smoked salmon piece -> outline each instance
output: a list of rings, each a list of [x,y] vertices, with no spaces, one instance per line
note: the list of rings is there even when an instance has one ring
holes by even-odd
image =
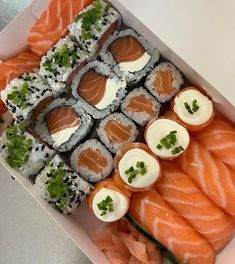
[[[200,233],[212,246],[215,251],[218,252],[231,240],[235,226],[231,217],[212,203],[200,190],[194,183],[191,178],[182,172],[182,171],[175,163],[167,161],[161,161],[162,169],[162,178],[155,184],[158,190],[164,199],[166,201]]]
[[[221,161],[217,158],[212,155],[209,151],[195,140],[192,137],[188,149],[180,156],[175,160],[176,162],[186,174],[188,174],[202,191],[218,206],[224,209],[225,211],[235,217],[235,172],[231,170]]]
[[[228,165],[234,170],[235,170],[235,128],[231,125],[225,121],[220,118],[216,117],[209,126],[203,129],[200,133],[196,133],[195,136],[196,140],[197,140],[214,155],[219,159],[223,161],[224,163]]]
[[[194,264],[210,264],[214,263],[214,251],[207,241],[199,234],[177,213],[165,202],[155,189],[136,193],[132,196],[131,200],[130,215],[147,231],[170,251],[171,251],[178,260],[183,263]]]
[[[26,51],[19,53],[16,57],[8,60],[1,64],[0,65],[0,90],[4,89],[9,82],[15,78],[18,77],[24,73],[30,72],[39,67],[40,62],[40,58],[36,56],[30,52]]]
[[[91,237],[94,242],[99,249],[103,250],[110,263],[111,264],[162,264],[163,260],[162,256],[159,250],[156,245],[147,239],[137,231],[129,224],[127,220],[122,219],[114,223],[108,224],[99,228],[92,233]]]
[[[68,33],[67,29],[68,25],[72,22],[76,15],[78,15],[82,10],[93,2],[93,0],[66,0],[68,1],[60,0],[52,0],[49,5],[46,11],[43,12],[40,17],[36,24],[30,29],[28,36],[27,42],[30,49],[34,54],[38,56],[42,56],[63,36]]]

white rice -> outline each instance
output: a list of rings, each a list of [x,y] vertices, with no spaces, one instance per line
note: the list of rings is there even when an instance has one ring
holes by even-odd
[[[63,208],[60,207],[60,199],[57,197],[53,199],[47,189],[48,188],[48,184],[51,178],[51,169],[55,169],[55,170],[59,168],[59,164],[63,161],[59,155],[55,155],[55,156],[50,162],[40,173],[36,178],[34,187],[37,191],[42,197],[44,199],[55,207],[60,212],[64,214],[69,214],[73,213],[78,206],[82,203],[85,198],[90,192],[91,188],[92,188],[90,184],[82,179],[78,174],[72,171],[65,163],[62,169],[66,171],[63,181],[67,186],[68,193],[66,197],[67,200]]]
[[[30,119],[33,111],[40,102],[48,97],[53,96],[58,96],[52,90],[46,80],[36,73],[25,73],[21,77],[13,79],[6,87],[5,89],[1,91],[1,98],[6,105],[9,111],[12,115],[15,120],[26,123],[26,124],[30,123]],[[21,106],[13,103],[12,100],[8,99],[8,95],[12,94],[15,91],[21,91],[23,83],[27,83],[28,87],[28,91],[25,99],[26,105],[26,109]],[[26,79],[30,78],[31,80]]]
[[[121,109],[124,114],[128,117],[134,121],[138,124],[142,126],[144,126],[150,119],[155,117],[156,118],[158,117],[161,105],[155,98],[151,95],[142,87],[132,90],[123,101],[121,105]],[[143,110],[142,112],[135,112],[131,111],[127,108],[129,104],[132,97],[141,96],[141,95],[145,97],[148,100],[150,100],[153,106],[153,111],[152,115]]]
[[[125,97],[126,93],[126,81],[122,78],[116,75],[114,72],[110,70],[109,66],[101,62],[97,61],[94,61],[87,64],[87,65],[82,68],[73,80],[72,85],[72,93],[75,98],[79,101],[79,105],[84,108],[86,112],[90,114],[93,118],[98,119],[104,118],[104,117],[108,115],[118,108],[120,104],[122,99]],[[96,72],[106,76],[111,79],[116,83],[118,87],[118,91],[116,95],[116,99],[110,104],[105,108],[101,110],[97,109],[96,107],[89,104],[89,103],[79,96],[77,89],[81,80],[81,79],[85,73],[89,71],[90,69],[94,69]]]
[[[61,152],[64,152],[69,151],[75,147],[78,143],[80,141],[87,135],[91,128],[93,124],[93,121],[90,115],[87,114],[74,99],[59,98],[50,103],[46,109],[38,116],[38,120],[36,123],[35,130],[42,140],[43,140],[54,147],[53,148]],[[50,112],[50,111],[59,106],[71,106],[79,116],[80,118],[80,125],[77,130],[73,133],[68,141],[59,146],[56,145],[51,136],[49,132],[46,124],[45,119],[46,114]]]
[[[89,139],[91,140],[87,140],[84,144],[79,145],[73,152],[71,156],[71,165],[74,170],[82,176],[85,180],[92,182],[96,182],[100,181],[110,175],[111,172],[113,168],[113,159],[111,154],[100,142],[95,139]],[[105,157],[107,161],[107,165],[101,173],[97,173],[85,166],[79,165],[77,162],[79,156],[82,151],[86,150],[87,149],[91,149],[95,151],[97,150],[101,153],[103,157]]]
[[[160,55],[158,51],[145,39],[141,36],[137,34],[134,30],[130,29],[129,29],[118,32],[116,32],[111,36],[110,36],[104,44],[101,50],[100,55],[102,60],[109,65],[114,68],[114,70],[119,76],[123,76],[126,80],[128,85],[134,85],[141,81],[153,68],[156,62],[157,63],[158,62]],[[131,73],[132,72],[125,72],[121,70],[121,69],[114,58],[112,54],[108,49],[111,43],[117,39],[122,37],[129,36],[129,35],[137,39],[139,42],[150,56],[151,57],[150,59],[143,69],[139,71]]]
[[[172,63],[168,62],[163,62],[154,68],[151,73],[147,76],[145,83],[145,87],[152,93],[159,102],[164,103],[171,100],[171,99],[179,90],[184,82],[182,74],[180,72]],[[172,78],[172,86],[174,89],[171,94],[159,94],[156,90],[155,85],[154,87],[154,82],[157,76],[159,70],[160,71],[166,71],[164,70],[168,70],[171,72]]]
[[[100,139],[104,144],[111,152],[116,153],[119,149],[119,148],[128,143],[131,142],[135,141],[137,137],[139,132],[136,126],[131,120],[121,113],[113,113],[102,120],[97,128],[97,133]],[[112,142],[106,134],[104,130],[105,127],[108,121],[111,121],[109,120],[113,120],[117,121],[124,126],[130,126],[132,127],[131,131],[131,135],[129,139],[129,140],[118,143]]]

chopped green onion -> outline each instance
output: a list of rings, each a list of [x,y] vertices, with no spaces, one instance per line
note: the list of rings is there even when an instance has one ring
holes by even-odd
[[[110,3],[107,3],[105,7],[105,10],[106,12],[109,11],[109,10],[111,7]]]
[[[172,131],[163,138],[160,140],[160,144],[158,144],[156,148],[160,150],[164,147],[167,149],[169,149],[173,147],[177,142],[176,133],[178,132],[175,130],[173,131]]]
[[[178,147],[176,147],[172,150],[172,154],[175,155],[179,153],[185,149],[181,146]]]
[[[114,211],[113,205],[113,201],[111,197],[108,195],[105,199],[98,203],[97,204],[98,209],[101,211],[102,211],[100,215],[101,216],[106,215],[108,211],[108,213],[110,213]]]
[[[143,175],[147,173],[147,169],[145,164],[144,161],[138,161],[136,164],[136,168],[138,169],[134,169],[134,167],[132,166],[128,169],[125,171],[125,173],[128,177],[128,182],[131,183],[132,183],[133,179],[135,179],[138,174],[139,174]]]
[[[196,111],[200,108],[197,104],[197,100],[195,98],[192,103],[192,108],[193,112],[198,112]]]
[[[196,112],[197,112],[200,107],[197,105],[197,101],[195,98],[192,103],[192,110],[190,106],[187,102],[184,102],[184,105],[188,112],[192,115]]]
[[[160,144],[158,144],[157,147],[157,149],[160,149],[158,150],[162,149],[163,146]]]

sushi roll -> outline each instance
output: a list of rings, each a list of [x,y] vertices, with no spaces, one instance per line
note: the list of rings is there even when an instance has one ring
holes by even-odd
[[[172,64],[168,62],[163,62],[154,68],[151,73],[147,76],[145,83],[145,86],[149,91],[159,102],[164,103],[171,100],[171,99],[179,90],[184,82],[182,75],[178,69]]]
[[[125,80],[118,76],[113,72],[112,72],[108,66],[101,62],[97,61],[93,61],[86,65],[77,75],[74,79],[72,83],[72,93],[74,97],[78,100],[80,105],[84,108],[86,112],[96,119],[100,119],[106,116],[112,112],[120,106],[121,100],[125,97],[126,91],[126,84]]]
[[[86,180],[92,182],[97,182],[109,176],[113,168],[113,159],[111,154],[100,142],[95,139],[91,139],[80,145],[76,148],[74,150],[71,156],[71,165],[74,170],[78,173]]]
[[[131,142],[135,141],[138,135],[138,130],[135,124],[129,119],[124,115],[121,113],[113,113],[102,120],[97,128],[97,133],[100,139],[111,152],[116,153],[119,149],[122,146],[130,142]]]
[[[158,117],[161,105],[152,95],[147,92],[144,88],[140,87],[133,90],[126,96],[121,105],[121,109],[124,114],[138,124],[142,126],[144,126],[148,121],[154,117]]]
[[[185,127],[190,131],[198,131],[209,125],[212,121],[214,116],[214,112],[213,105],[212,101],[195,87],[189,87],[182,90],[177,94],[172,103],[172,111],[176,118],[180,122],[182,122]]]
[[[183,153],[187,148],[189,144],[190,140],[189,134],[187,130],[183,126],[176,122],[168,118],[161,118],[157,119],[150,120],[145,130],[145,140],[148,146],[154,154],[158,156],[163,159],[167,159],[171,160],[177,157]]]
[[[161,171],[160,164],[156,155],[149,149],[147,145],[137,142],[129,143],[121,147],[116,154],[114,160],[114,168],[115,170],[113,174],[115,182],[128,189],[134,192],[137,191],[142,191],[150,189],[159,179],[161,175]]]
[[[91,186],[88,182],[84,181],[80,176],[68,167],[59,155],[55,155],[55,156],[39,174],[36,178],[35,184],[34,186],[37,191],[46,201],[54,206],[60,213],[67,214],[72,214],[90,192]]]
[[[51,102],[56,94],[52,92],[51,88],[46,81],[46,80],[36,73],[25,73],[21,77],[13,79],[6,87],[5,89],[1,91],[1,98],[6,105],[9,111],[12,115],[14,119],[20,122],[25,122],[26,124],[30,123],[30,119],[34,120],[41,111],[41,110],[45,108],[49,102]]]
[[[80,46],[91,56],[98,54],[99,51],[103,44],[109,36],[113,34],[117,30],[118,30],[121,24],[121,15],[108,3],[104,1],[99,0],[95,0],[91,5],[86,8],[75,18],[73,23],[69,27],[70,32],[70,36],[75,39]]]
[[[51,49],[47,53],[46,55],[42,57],[40,67],[39,74],[45,78],[55,92],[67,92],[66,86],[70,84],[74,74],[84,65],[86,60],[88,57],[84,51],[78,47],[79,46],[68,37],[66,37],[59,40],[57,44]]]
[[[0,140],[0,152],[2,156],[6,161],[9,165],[21,174],[26,177],[34,176],[44,167],[46,162],[50,160],[55,154],[55,151],[49,148],[44,144],[35,139],[31,134],[26,131],[26,126],[22,123],[20,124],[13,124],[8,126],[2,136]]]
[[[130,197],[131,193],[121,186],[116,184],[113,179],[108,178],[96,184],[94,188],[90,194],[88,198],[88,203],[89,207],[94,214],[97,218],[104,222],[114,222],[122,218],[128,211],[130,204]]]
[[[142,80],[153,68],[155,64],[159,59],[159,52],[146,40],[142,36],[138,35],[135,31],[131,29],[127,29],[119,32],[120,33],[116,32],[108,38],[103,47],[100,53],[102,60],[111,66],[114,67],[114,71],[120,76],[124,76],[128,84],[131,85],[135,84]]]
[[[93,123],[92,119],[78,104],[74,99],[59,98],[50,103],[46,109],[39,115],[35,128],[35,130],[38,135],[44,141],[53,146],[53,148],[61,152],[70,151],[81,140],[87,135],[91,128]]]

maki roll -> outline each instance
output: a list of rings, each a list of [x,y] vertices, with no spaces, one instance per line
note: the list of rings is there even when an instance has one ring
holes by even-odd
[[[121,105],[121,109],[124,114],[138,124],[142,126],[144,126],[148,121],[154,117],[158,117],[161,105],[154,97],[147,92],[144,88],[140,87],[133,90],[126,96]]]
[[[48,82],[52,86],[53,91],[58,92],[66,92],[66,86],[70,84],[73,76],[85,63],[86,59],[88,58],[86,54],[83,50],[79,48],[77,44],[70,39],[68,36],[59,40],[57,44],[51,49],[48,51],[46,55],[42,57],[39,74],[43,76]]]
[[[129,119],[124,115],[121,113],[113,113],[102,120],[97,128],[97,133],[100,139],[111,152],[116,153],[119,149],[122,146],[130,142],[134,142],[138,135],[138,130],[135,124]]]
[[[45,166],[45,162],[49,161],[55,154],[55,151],[49,148],[44,144],[35,139],[31,134],[26,131],[26,126],[22,123],[18,124],[9,125],[6,129],[1,138],[0,143],[0,152],[2,156],[6,161],[9,165],[25,177],[29,177],[35,175]]]
[[[38,192],[46,201],[54,206],[61,213],[65,214],[69,214],[73,213],[76,208],[80,205],[85,198],[90,192],[91,186],[88,182],[84,181],[80,176],[68,167],[59,155],[55,155],[55,156],[40,173],[36,178],[34,187]]]
[[[86,8],[75,18],[73,23],[69,27],[71,37],[75,39],[82,49],[88,52],[90,56],[97,54],[105,41],[111,35],[115,32],[115,30],[119,29],[121,22],[121,17],[119,13],[109,3],[99,0],[95,0],[91,5]]]
[[[1,91],[1,98],[6,105],[9,111],[12,115],[14,119],[20,122],[24,121],[23,122],[27,124],[32,120],[36,119],[37,115],[46,107],[48,103],[52,101],[54,96],[51,88],[46,81],[46,80],[36,73],[25,73],[21,77],[13,79],[6,87],[5,89]]]
[[[147,76],[145,83],[145,86],[159,102],[164,103],[171,100],[171,99],[179,90],[184,82],[182,75],[178,69],[172,64],[168,62],[163,62],[154,68],[151,73]]]
[[[90,139],[83,144],[79,145],[73,152],[71,156],[71,165],[74,170],[78,173],[86,180],[92,182],[96,182],[101,180],[110,175],[113,168],[113,159],[111,154],[100,142],[95,139]]]
[[[72,85],[72,92],[74,97],[78,100],[80,105],[85,109],[87,113],[91,114],[95,119],[99,119],[105,117],[119,107],[121,100],[125,97],[126,91],[126,84],[125,80],[118,76],[113,72],[112,72],[108,66],[101,62],[97,61],[93,61],[86,65],[77,75],[74,79]]]
[[[92,119],[78,104],[74,99],[59,98],[50,103],[46,109],[38,116],[38,120],[35,127],[36,132],[40,138],[46,142],[51,145],[57,150],[61,152],[69,151],[81,140],[87,135],[91,128],[93,123]]]
[[[124,76],[128,84],[131,85],[135,84],[142,80],[153,68],[155,63],[159,60],[159,52],[146,40],[142,36],[138,35],[135,31],[131,29],[127,29],[119,32],[120,33],[116,32],[108,38],[102,49],[100,54],[103,61],[112,66],[113,66],[116,73],[121,76]]]

